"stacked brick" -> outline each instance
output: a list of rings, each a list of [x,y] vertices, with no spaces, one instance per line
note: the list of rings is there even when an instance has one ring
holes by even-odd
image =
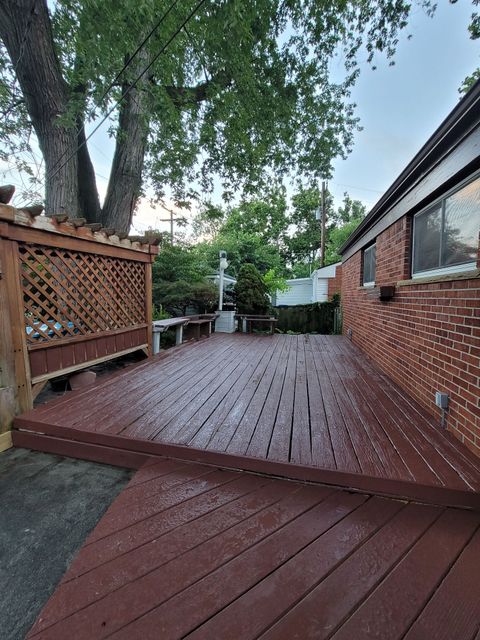
[[[449,393],[450,404],[447,414],[447,427],[476,454],[480,456],[480,278],[476,272],[454,276],[422,282],[410,280],[411,218],[406,216],[385,230],[376,239],[376,280],[374,289],[362,287],[362,256],[360,250],[342,264],[342,300],[344,333],[351,331],[351,338],[382,370],[423,405],[426,409],[440,421],[440,410],[434,405],[435,390]],[[378,286],[396,285],[393,300],[382,302],[378,299]],[[476,267],[480,268],[480,257]]]

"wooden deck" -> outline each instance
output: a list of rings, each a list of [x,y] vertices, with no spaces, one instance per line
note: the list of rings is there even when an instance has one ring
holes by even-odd
[[[184,638],[191,640],[292,640],[296,639],[369,640],[475,640],[480,626],[480,513],[401,501],[186,463],[154,459],[147,462],[113,504],[88,539],[29,634],[28,640],[98,640],[106,637],[117,640],[170,640]]]
[[[346,338],[338,336],[300,335],[251,336],[218,334],[207,340],[182,346],[123,372],[90,389],[73,393],[17,418],[14,440],[18,445],[138,467],[148,455],[158,455],[363,490],[374,493],[408,497],[432,503],[480,508],[480,461],[452,435],[441,431],[439,425],[417,404],[368,361]]]

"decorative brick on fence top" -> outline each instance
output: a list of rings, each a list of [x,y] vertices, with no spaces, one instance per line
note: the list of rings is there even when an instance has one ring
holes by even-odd
[[[361,348],[397,383],[425,406],[440,422],[440,411],[434,404],[435,391],[447,392],[450,397],[450,406],[447,415],[447,427],[473,451],[480,455],[480,277],[424,283],[416,282],[397,286],[393,300],[380,303],[375,291],[361,287],[361,250],[342,264],[342,302],[344,317],[343,323],[344,333],[352,328],[352,341]],[[377,257],[376,286],[396,284],[409,278],[410,268],[410,246],[411,220],[405,216],[377,237]]]

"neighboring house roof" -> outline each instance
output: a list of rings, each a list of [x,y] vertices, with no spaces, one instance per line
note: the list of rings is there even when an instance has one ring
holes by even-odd
[[[303,278],[295,278],[286,280],[287,284],[290,286],[307,282],[312,281],[314,277],[321,278],[326,278],[335,277],[336,268],[341,265],[341,262],[338,262],[331,265],[328,265],[322,268],[317,269],[312,272],[311,276]]]
[[[297,284],[301,284],[306,282],[310,282],[312,280],[311,275],[310,277],[300,278],[287,279],[286,281],[289,286],[292,286]]]
[[[235,277],[232,276],[225,273],[224,274],[224,284],[236,284],[237,281]],[[218,272],[205,276],[209,279],[214,280],[218,280],[219,276]]]
[[[340,249],[343,259],[347,258],[371,241],[382,231],[409,212],[414,212],[422,208],[442,192],[480,167],[480,79],[459,102],[402,172]]]
[[[335,277],[336,268],[341,265],[341,261],[336,263],[332,264],[316,270],[312,273],[312,277],[322,278],[326,278]]]

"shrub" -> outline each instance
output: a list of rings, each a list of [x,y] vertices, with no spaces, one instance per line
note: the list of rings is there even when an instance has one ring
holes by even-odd
[[[267,313],[270,307],[270,303],[267,294],[267,289],[264,280],[254,265],[247,263],[242,266],[239,272],[235,289],[237,309],[241,313],[256,315],[262,315]]]

